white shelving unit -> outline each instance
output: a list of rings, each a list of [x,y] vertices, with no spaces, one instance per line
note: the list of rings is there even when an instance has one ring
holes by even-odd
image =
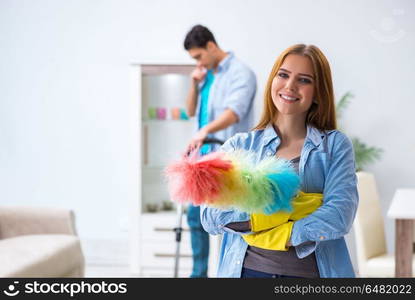
[[[185,109],[186,98],[190,83],[189,76],[194,67],[193,65],[157,65],[139,64],[130,66],[131,82],[132,108],[136,108],[135,120],[138,119],[137,140],[138,173],[135,177],[138,181],[137,199],[131,204],[130,223],[130,266],[133,274],[145,277],[173,277],[176,246],[175,235],[173,228],[178,226],[178,214],[174,206],[171,210],[163,210],[162,207],[172,203],[169,197],[163,171],[167,164],[173,160],[179,159],[196,128],[195,119],[174,119],[172,109]],[[187,226],[186,215],[183,214],[182,224],[185,229],[180,246],[179,277],[188,277],[191,272],[192,262],[190,240],[190,236]],[[213,277],[216,271],[219,248],[219,237],[211,237],[209,272],[209,276]],[[157,108],[165,109],[165,119],[155,118]]]

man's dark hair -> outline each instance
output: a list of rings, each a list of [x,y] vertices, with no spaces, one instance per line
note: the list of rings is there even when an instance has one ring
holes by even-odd
[[[195,25],[187,34],[184,41],[184,47],[187,51],[193,48],[206,48],[207,42],[211,41],[217,44],[215,39],[212,33],[208,28],[201,25]]]

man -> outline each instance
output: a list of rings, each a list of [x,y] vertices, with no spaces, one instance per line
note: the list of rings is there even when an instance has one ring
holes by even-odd
[[[192,138],[188,146],[188,151],[199,151],[203,155],[216,150],[218,145],[202,144],[207,137],[215,138],[224,142],[238,132],[245,132],[251,129],[253,118],[252,106],[256,91],[256,78],[253,72],[230,52],[226,52],[221,49],[209,29],[201,25],[196,25],[187,33],[184,43],[184,47],[197,62],[197,66],[191,74],[191,84],[187,99],[187,112],[190,117],[196,116],[198,121],[198,131]],[[191,277],[207,277],[209,246],[209,236],[202,227],[200,219],[200,207],[189,205],[187,212],[187,219],[191,232],[191,240],[193,255],[193,268]]]

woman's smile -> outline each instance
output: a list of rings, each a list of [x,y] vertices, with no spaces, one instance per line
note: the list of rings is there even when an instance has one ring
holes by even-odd
[[[295,103],[295,102],[300,100],[300,98],[293,96],[292,96],[285,94],[280,93],[279,95],[281,102],[285,103],[289,103],[290,104]]]

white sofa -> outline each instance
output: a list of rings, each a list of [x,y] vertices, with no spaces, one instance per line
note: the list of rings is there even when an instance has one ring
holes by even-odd
[[[84,277],[84,272],[85,262],[80,242],[76,232],[73,211],[66,209],[57,208],[0,206],[0,277]]]

